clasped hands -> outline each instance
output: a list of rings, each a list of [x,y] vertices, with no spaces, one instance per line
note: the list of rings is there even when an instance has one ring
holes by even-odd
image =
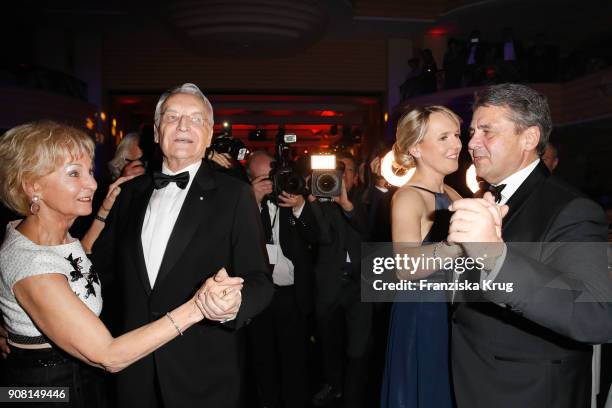
[[[215,275],[207,279],[204,284],[194,297],[196,305],[204,317],[209,320],[224,322],[235,318],[240,308],[242,298],[241,293],[244,281],[241,277],[230,277],[225,268],[221,268]]]
[[[497,205],[492,194],[488,192],[481,198],[461,199],[453,202],[449,208],[450,211],[454,211],[450,221],[448,240],[449,244],[458,244],[462,246],[465,253],[472,258],[483,257],[493,260],[503,253],[502,221],[509,209],[507,205]]]

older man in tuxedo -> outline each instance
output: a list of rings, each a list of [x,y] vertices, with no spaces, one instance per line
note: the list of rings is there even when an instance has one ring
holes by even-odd
[[[459,408],[524,407],[586,408],[590,405],[591,343],[607,342],[612,338],[611,284],[608,276],[605,247],[606,225],[602,209],[549,172],[538,156],[544,151],[552,125],[546,98],[527,86],[512,84],[501,84],[477,91],[468,147],[479,176],[488,182],[498,204],[505,207],[497,207],[492,197],[457,200],[450,207],[454,211],[447,240],[461,245],[469,257],[483,256],[483,242],[489,256],[477,279],[513,284],[513,291],[490,290],[466,294],[468,302],[457,305],[453,314],[452,359],[455,392]]]
[[[241,332],[236,330],[265,308],[272,298],[273,286],[269,274],[258,209],[249,185],[229,176],[213,171],[201,160],[211,140],[213,128],[213,110],[207,99],[194,84],[184,84],[163,94],[158,102],[155,113],[155,140],[160,146],[164,157],[162,171],[136,178],[123,186],[122,191],[106,222],[106,227],[93,249],[94,264],[115,293],[114,297],[106,297],[107,302],[119,302],[120,330],[131,330],[158,318],[194,294],[205,279],[205,289],[198,294],[200,308],[206,319],[186,332],[174,342],[161,348],[117,376],[117,394],[119,406],[142,407],[236,407],[241,393]]]

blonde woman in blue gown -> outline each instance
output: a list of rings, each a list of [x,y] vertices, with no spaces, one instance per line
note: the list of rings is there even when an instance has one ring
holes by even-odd
[[[393,197],[392,208],[392,238],[394,243],[420,244],[419,253],[441,256],[457,256],[458,246],[434,245],[446,239],[450,217],[448,208],[452,201],[461,198],[458,193],[444,183],[444,177],[458,170],[458,160],[462,145],[460,138],[460,118],[450,110],[442,106],[428,106],[412,110],[401,117],[398,123],[395,143],[393,147],[395,165],[408,169],[415,167],[415,171],[408,183],[399,189]],[[431,293],[417,301],[400,295],[393,306],[391,315],[385,369],[381,394],[381,408],[454,408],[449,361],[449,315],[446,293]],[[429,282],[446,280],[444,271],[423,271]],[[397,276],[402,279],[415,277]]]

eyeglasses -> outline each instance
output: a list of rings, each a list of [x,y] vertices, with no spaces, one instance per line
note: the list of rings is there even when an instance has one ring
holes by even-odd
[[[190,124],[199,127],[205,124],[210,125],[206,120],[202,114],[196,113],[190,115],[186,114],[181,114],[171,111],[163,112],[161,116],[162,121],[166,123],[178,123],[184,115],[188,118]]]

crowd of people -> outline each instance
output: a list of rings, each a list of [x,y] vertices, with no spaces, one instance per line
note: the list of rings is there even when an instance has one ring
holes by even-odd
[[[0,308],[2,316],[2,387],[68,386],[73,407],[349,407],[590,407],[592,345],[612,341],[612,281],[607,271],[607,224],[601,208],[551,174],[547,167],[557,156],[546,150],[552,125],[546,98],[527,86],[512,84],[492,85],[476,93],[468,149],[483,184],[474,198],[463,198],[443,180],[459,168],[461,118],[443,105],[414,108],[399,119],[393,153],[395,169],[415,171],[408,182],[397,190],[381,176],[381,151],[375,151],[362,164],[348,152],[336,152],[343,175],[338,195],[316,197],[308,190],[284,191],[270,178],[275,157],[261,149],[250,154],[244,168],[229,154],[210,151],[214,122],[213,107],[196,85],[187,83],[163,93],[154,112],[154,138],[164,158],[158,167],[144,157],[137,134],[125,136],[108,166],[113,178],[95,202],[97,183],[92,174],[94,143],[83,131],[53,122],[30,123],[13,128],[0,138],[0,201],[21,217],[9,223],[0,252]],[[421,266],[408,273],[398,269],[391,278],[396,281],[426,280],[440,285],[460,281],[515,286],[515,291],[458,289],[426,293],[416,299],[398,293],[391,307],[363,300],[362,242],[412,243],[403,254],[455,260],[482,259],[481,266],[465,276],[452,269]],[[69,233],[76,218],[94,216],[79,238]]]
[[[577,49],[562,58],[558,46],[548,40],[543,32],[538,32],[530,45],[515,37],[511,27],[504,27],[498,40],[483,38],[479,30],[473,30],[467,39],[450,38],[443,56],[442,67],[438,67],[430,49],[426,48],[408,60],[408,72],[405,80],[399,88],[402,99],[435,92],[439,89],[452,89],[470,86],[476,86],[510,82],[526,82],[533,83],[567,81],[599,70],[609,66],[609,62],[603,57]]]

